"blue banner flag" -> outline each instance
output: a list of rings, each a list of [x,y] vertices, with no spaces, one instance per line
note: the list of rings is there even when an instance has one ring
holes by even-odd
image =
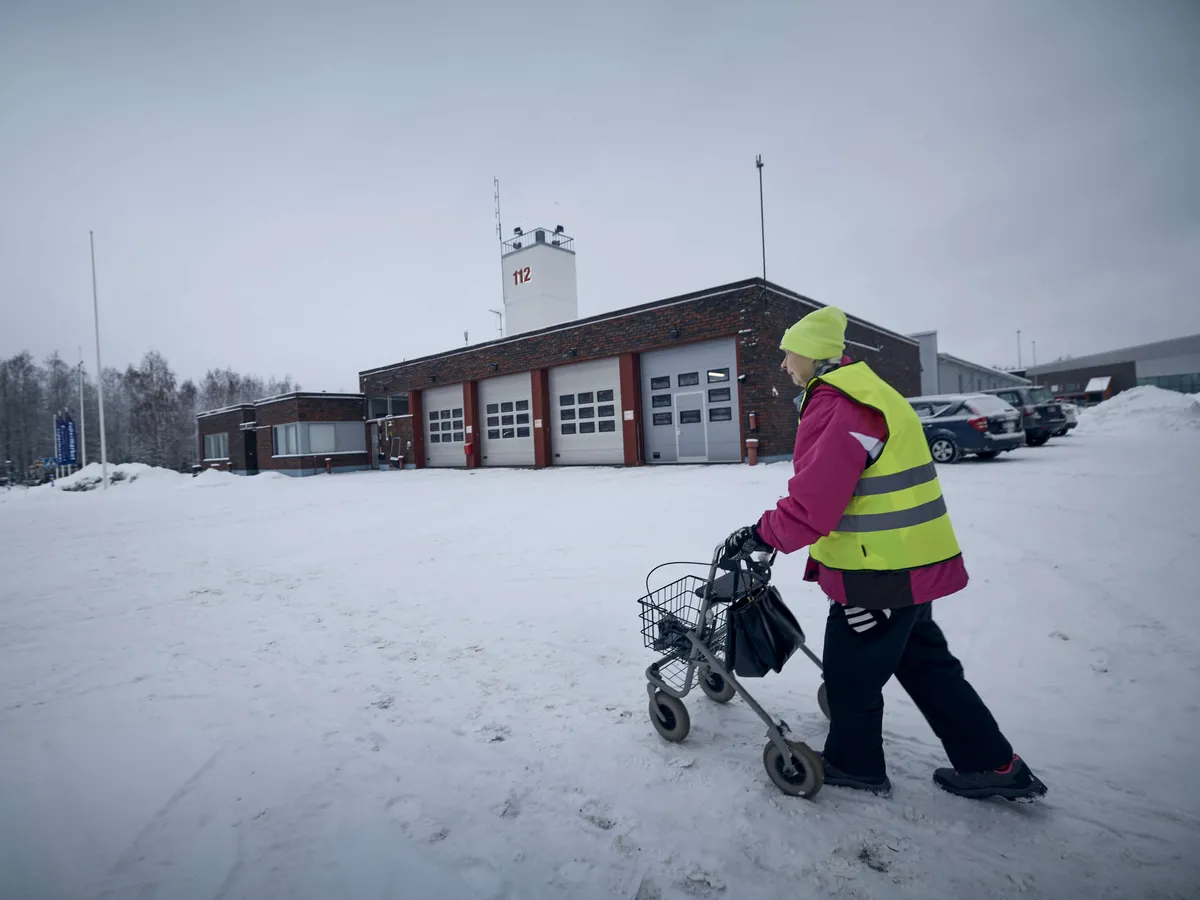
[[[64,466],[73,466],[77,464],[78,458],[77,435],[76,426],[69,413],[65,413],[61,416],[56,418],[55,428],[56,432],[56,449],[57,464]]]

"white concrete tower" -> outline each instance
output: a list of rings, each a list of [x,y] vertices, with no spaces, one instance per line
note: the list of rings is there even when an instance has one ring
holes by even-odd
[[[575,255],[573,239],[564,234],[561,224],[552,231],[541,226],[525,233],[519,228],[514,228],[514,236],[502,244],[502,276],[506,335],[515,335],[571,321],[578,318],[578,304]]]

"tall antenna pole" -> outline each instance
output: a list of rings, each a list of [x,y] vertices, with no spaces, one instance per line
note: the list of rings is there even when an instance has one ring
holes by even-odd
[[[499,242],[503,242],[503,233],[501,223],[500,200],[499,184],[498,177],[494,177],[494,191],[495,211],[496,231]]]
[[[1018,328],[1017,333],[1018,363],[1018,369],[1022,368],[1022,358],[1021,354],[1022,350],[1021,343],[1021,332]]]
[[[763,280],[766,280],[765,230],[765,218],[763,200],[763,164],[761,155],[756,155],[756,167],[758,171],[760,192],[760,228],[762,243],[762,258]]]
[[[102,472],[102,487],[106,492],[108,485],[103,390],[103,372],[101,360],[100,339],[94,246],[94,233],[89,229],[89,237],[91,252],[96,348],[98,377],[97,381]]]
[[[498,316],[498,328],[500,336],[503,337],[503,322],[502,315],[503,315],[501,310],[493,309],[489,311]]]

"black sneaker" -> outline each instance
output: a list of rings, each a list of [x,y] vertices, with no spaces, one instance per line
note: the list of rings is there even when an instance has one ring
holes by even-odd
[[[877,794],[884,797],[890,796],[892,785],[887,775],[876,777],[855,776],[845,772],[830,763],[822,753],[822,760],[824,772],[824,784],[845,787]]]
[[[1020,757],[1014,754],[1012,761],[999,769],[981,772],[959,772],[951,768],[938,768],[933,777],[936,784],[948,792],[971,799],[979,799],[997,796],[1012,800],[1032,800],[1047,793],[1047,787],[1032,772]]]

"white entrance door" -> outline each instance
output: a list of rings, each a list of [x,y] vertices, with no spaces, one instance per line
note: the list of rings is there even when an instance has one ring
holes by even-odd
[[[708,461],[707,431],[704,419],[704,392],[689,392],[674,394],[674,406],[676,418],[676,440],[677,460],[681,463],[695,463]]]

